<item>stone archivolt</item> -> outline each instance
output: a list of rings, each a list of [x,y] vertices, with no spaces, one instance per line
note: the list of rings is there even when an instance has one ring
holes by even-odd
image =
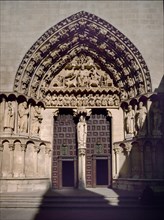
[[[149,72],[145,62],[140,53],[132,43],[121,33],[118,30],[108,23],[94,15],[82,11],[64,20],[51,28],[41,36],[26,54],[21,63],[17,72],[14,85],[14,91],[39,99],[45,97],[50,88],[55,90],[60,85],[60,75],[64,80],[64,86],[68,91],[73,88],[80,88],[84,86],[93,90],[100,87],[110,89],[112,86],[118,89],[119,98],[122,101],[151,91],[151,82]],[[70,73],[70,62],[72,63],[79,58],[80,61],[82,57],[88,61],[80,64],[80,69],[73,69],[72,75],[66,75],[68,71]],[[91,78],[91,75],[87,75],[87,71],[91,71],[90,67],[93,65],[93,60],[96,66],[92,66],[95,72],[93,76],[98,78],[99,76],[106,77],[105,81],[96,80]],[[80,84],[80,77],[77,79],[77,73],[81,71],[83,73],[78,75],[83,78]],[[85,76],[89,78],[89,81],[85,82]],[[68,76],[69,82],[67,79]]]

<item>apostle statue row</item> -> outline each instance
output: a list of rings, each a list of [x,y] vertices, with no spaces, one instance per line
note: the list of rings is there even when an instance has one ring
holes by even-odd
[[[162,112],[160,108],[159,103],[158,101],[155,101],[152,105],[149,111],[147,109],[143,102],[139,102],[139,106],[135,105],[133,108],[132,105],[127,106],[129,107],[125,110],[125,128],[126,136],[129,137],[133,137],[138,134],[141,135],[146,135],[147,133],[147,128],[149,125],[151,132],[151,134],[157,136],[162,135]],[[148,116],[148,113],[150,117],[146,117]]]
[[[42,116],[41,112],[42,108],[41,106],[34,105],[36,106],[28,105],[26,101],[19,103],[17,107],[15,101],[7,101],[5,104],[4,115],[4,119],[3,128],[5,132],[13,132],[13,131],[24,134],[25,133],[29,133],[29,130],[31,135],[39,135],[40,127],[42,120]]]

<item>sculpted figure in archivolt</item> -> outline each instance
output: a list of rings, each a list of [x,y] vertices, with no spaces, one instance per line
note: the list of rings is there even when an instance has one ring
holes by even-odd
[[[79,121],[77,125],[77,130],[78,144],[78,148],[86,148],[87,131],[87,124],[85,120],[85,118],[82,114],[79,119]]]

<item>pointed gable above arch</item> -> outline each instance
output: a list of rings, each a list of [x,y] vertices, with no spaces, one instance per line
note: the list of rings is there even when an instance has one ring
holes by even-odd
[[[121,101],[129,99],[146,93],[151,92],[151,81],[149,71],[145,62],[141,54],[129,39],[109,23],[94,15],[83,11],[82,11],[67,18],[51,28],[42,35],[34,44],[25,55],[17,71],[14,84],[14,91],[38,99],[44,98],[49,91],[53,92],[53,88],[56,91],[57,84],[61,75],[66,81],[67,77],[73,84],[73,74],[76,79],[76,83],[71,86],[67,83],[64,84],[65,87],[79,87],[77,83],[77,76],[75,72],[78,68],[76,63],[76,68],[72,67],[74,60],[81,59],[81,57],[85,57],[94,64],[94,70],[93,79],[96,75],[102,75],[99,80],[99,85],[91,81],[91,71],[90,73],[91,64],[87,66],[85,62],[79,66],[80,73],[77,71],[83,78],[86,72],[85,67],[88,72],[88,79],[91,83],[87,83],[86,89],[93,87],[99,89],[103,87],[103,80],[110,80],[111,84],[107,86],[106,91],[111,90],[116,91]],[[71,77],[71,72],[69,68],[72,68],[73,72]],[[83,90],[85,85],[84,83]]]

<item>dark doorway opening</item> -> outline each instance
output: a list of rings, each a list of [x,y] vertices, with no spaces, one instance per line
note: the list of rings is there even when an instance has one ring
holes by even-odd
[[[97,159],[96,162],[96,185],[106,185],[104,186],[108,185],[108,160],[106,159]]]
[[[62,186],[65,187],[74,187],[74,161],[62,161]]]

